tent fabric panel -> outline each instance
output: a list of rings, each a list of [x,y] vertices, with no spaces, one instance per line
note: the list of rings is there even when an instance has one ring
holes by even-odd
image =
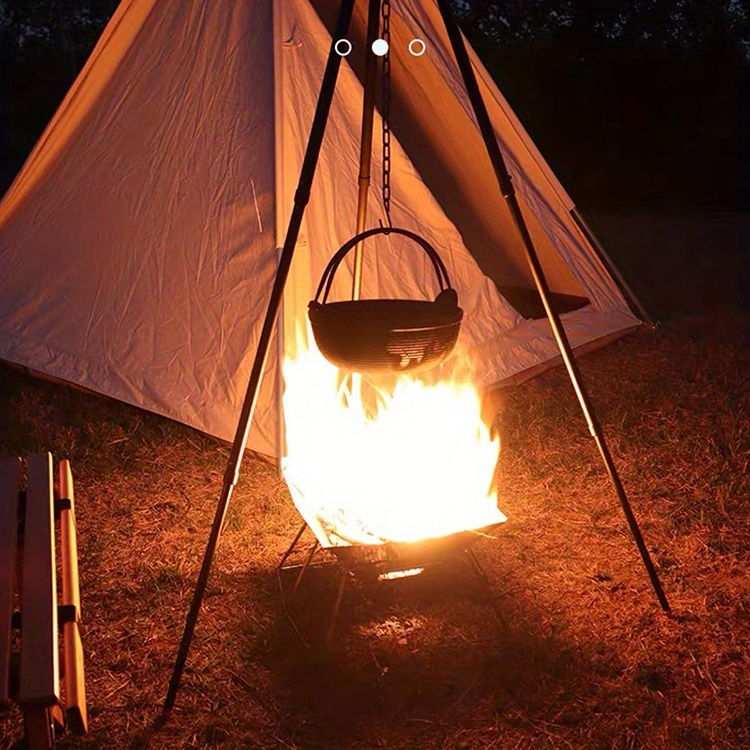
[[[0,208],[0,227],[31,196],[36,185],[40,184],[57,159],[63,156],[69,143],[105,91],[141,28],[156,4],[156,0],[122,0],[103,32],[87,61],[42,134],[13,183],[4,196]]]
[[[208,394],[197,392],[187,399],[177,391],[171,394],[163,389],[152,392],[151,383],[145,372],[141,379],[132,376],[124,377],[121,370],[106,363],[93,363],[26,337],[15,337],[0,330],[0,349],[3,360],[30,370],[114,399],[190,426],[212,435],[228,440],[233,438],[237,420],[232,416],[227,420],[207,423],[205,416],[213,410]],[[277,417],[271,374],[263,382],[256,411],[258,430],[255,434],[252,449],[269,456],[277,455],[278,436],[272,427]],[[244,367],[240,380],[249,380],[249,367]],[[231,396],[240,400],[245,394],[240,387]],[[149,394],[153,397],[144,406],[144,394]]]
[[[490,386],[509,380],[518,380],[520,375],[546,363],[555,364],[561,355],[548,320],[546,318],[526,321],[509,331],[498,333],[496,337],[486,341],[472,353],[475,359],[489,363],[481,372],[481,386]],[[618,333],[625,333],[639,326],[640,322],[629,310],[617,311],[596,311],[589,306],[563,315],[562,319],[565,331],[572,347],[578,349]]]
[[[406,27],[392,48],[397,56],[393,66],[412,78],[403,88],[412,92],[409,105],[410,128],[404,130],[409,140],[406,149],[454,223],[461,228],[466,244],[484,271],[500,285],[518,283],[509,276],[509,268],[531,285],[521,243],[501,198],[459,73],[436,4],[405,0],[399,11]],[[550,286],[555,291],[588,296],[597,307],[618,308],[625,303],[603,264],[589,250],[588,241],[569,216],[573,203],[469,45],[482,93],[517,191],[518,198]],[[428,39],[430,55],[411,59],[406,50],[409,37]],[[431,67],[425,72],[421,67],[429,57]],[[429,156],[419,158],[426,149]]]
[[[73,97],[45,134],[44,147],[34,158],[38,180],[19,182],[13,202],[21,208],[0,212],[0,283],[5,292],[0,306],[0,356],[186,423],[226,439],[233,436],[275,269],[275,227],[271,2],[196,1],[189,3],[158,3],[137,25],[113,19],[95,68],[83,70],[96,96]],[[254,423],[249,446],[265,453],[276,453],[278,421],[272,393],[266,392]],[[272,388],[277,361],[272,355],[264,389]],[[100,67],[106,80],[97,82]]]

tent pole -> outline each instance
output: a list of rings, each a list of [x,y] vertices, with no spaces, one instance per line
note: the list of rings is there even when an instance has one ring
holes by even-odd
[[[208,580],[213,559],[232,493],[237,482],[272,336],[301,224],[308,201],[332,102],[342,57],[335,50],[335,42],[347,36],[355,0],[342,0],[323,78],[285,240],[278,266],[246,393],[225,474],[221,493],[192,601],[163,709],[164,714],[168,714],[173,708]]]
[[[580,405],[617,495],[657,597],[663,610],[668,613],[670,607],[648,550],[646,546],[617,470],[606,443],[602,429],[595,416],[588,396],[583,384],[573,352],[557,312],[552,307],[547,283],[539,259],[516,197],[514,188],[498,143],[459,27],[454,17],[449,0],[438,0],[440,11],[476,118],[501,191],[522,239],[530,269]]]
[[[356,234],[362,233],[366,227],[368,193],[370,185],[372,153],[373,125],[376,92],[378,59],[371,51],[372,44],[378,38],[379,28],[381,0],[369,0],[367,33],[365,50],[366,56],[360,154],[358,183],[359,189],[356,222]],[[363,242],[359,242],[355,248],[354,255],[352,290],[352,300],[359,300],[361,291]]]
[[[577,226],[597,253],[600,259],[612,277],[631,308],[643,321],[654,329],[659,323],[652,314],[647,310],[642,301],[599,241],[593,230],[576,206],[569,213]]]

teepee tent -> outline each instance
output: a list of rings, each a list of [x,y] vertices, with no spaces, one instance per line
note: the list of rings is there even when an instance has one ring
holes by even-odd
[[[328,0],[123,0],[87,63],[0,206],[0,358],[150,410],[228,439],[235,429],[301,167],[339,2]],[[559,352],[546,319],[536,319],[522,303],[532,285],[519,238],[502,201],[434,0],[398,0],[391,24],[393,224],[416,231],[441,250],[465,314],[460,346],[473,353],[482,386],[525,375],[553,361]],[[605,261],[578,220],[575,207],[478,59],[473,56],[480,87],[551,289],[575,305],[561,317],[574,348],[606,340],[639,324]],[[341,68],[318,167],[284,298],[284,325],[278,325],[258,400],[248,447],[278,456],[281,430],[279,362],[307,308],[323,268],[334,251],[354,233],[366,13],[357,6],[349,38],[354,49]],[[435,291],[427,260],[391,236],[364,255],[362,297],[432,297]],[[383,216],[378,198],[380,163],[376,148],[369,224]],[[425,41],[425,55],[409,54],[412,39]]]

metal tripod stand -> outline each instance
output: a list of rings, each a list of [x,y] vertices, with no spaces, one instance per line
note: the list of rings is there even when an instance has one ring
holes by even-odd
[[[305,209],[308,202],[342,59],[335,50],[336,40],[347,38],[355,0],[342,0],[334,32],[289,223],[236,432],[203,561],[187,618],[163,709],[166,715],[173,708],[208,580],[213,559],[231,497],[238,478],[273,332]],[[661,606],[665,611],[669,611],[669,605],[608,448],[580,376],[569,341],[557,313],[552,307],[549,289],[536,251],[516,197],[513,185],[495,135],[462,34],[447,0],[437,0],[453,51],[502,194],[522,239],[528,264],[591,434],[596,443]],[[370,7],[379,6],[380,0],[370,0]]]

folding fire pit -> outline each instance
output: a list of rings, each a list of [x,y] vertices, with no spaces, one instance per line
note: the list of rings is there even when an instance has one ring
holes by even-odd
[[[365,578],[376,576],[381,580],[398,577],[431,565],[459,552],[467,551],[482,536],[488,536],[501,525],[498,523],[478,530],[462,531],[443,537],[412,542],[388,542],[378,545],[357,545],[332,547],[327,549],[346,568],[356,575]]]
[[[298,493],[293,491],[295,503],[304,520],[303,524],[278,565],[279,585],[286,613],[302,640],[306,641],[292,614],[292,606],[310,568],[334,565],[338,570],[337,585],[324,638],[325,645],[330,646],[337,623],[343,592],[348,580],[355,577],[363,581],[387,581],[419,574],[427,567],[462,554],[467,556],[473,570],[483,585],[489,588],[489,583],[471,547],[480,538],[490,536],[503,523],[504,517],[498,510],[498,521],[475,530],[464,530],[438,537],[407,542],[385,541],[381,543],[366,544],[347,541],[328,523],[318,517],[301,503]],[[293,555],[299,551],[302,538],[307,529],[311,530],[315,537],[300,562],[290,562]],[[289,596],[283,580],[283,572],[297,572]],[[327,553],[328,560],[315,563],[314,558],[320,552]]]

